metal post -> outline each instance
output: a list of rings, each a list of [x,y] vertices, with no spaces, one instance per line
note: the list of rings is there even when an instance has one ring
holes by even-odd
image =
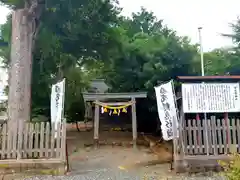
[[[201,63],[201,73],[203,77],[205,75],[204,70],[204,61],[203,52],[202,37],[201,33],[202,27],[200,27],[198,28],[199,34],[199,39],[200,49]]]
[[[203,76],[205,75],[204,68],[204,61],[203,50],[202,39],[202,35],[201,33],[202,27],[200,27],[198,28],[199,34],[199,39],[200,49],[201,65],[201,75]],[[209,144],[208,137],[207,122],[207,115],[208,114],[204,113],[204,126],[206,130],[205,132],[206,144],[205,146],[206,150],[208,156],[209,154]],[[205,101],[204,103],[206,103]]]
[[[95,108],[94,123],[94,139],[95,147],[98,147],[99,143],[99,103],[98,105],[99,101],[97,100],[96,100],[95,104]]]

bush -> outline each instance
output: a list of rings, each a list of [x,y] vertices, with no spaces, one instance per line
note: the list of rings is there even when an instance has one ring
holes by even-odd
[[[239,180],[240,178],[240,155],[238,154],[234,154],[229,156],[232,156],[229,158],[231,158],[230,162],[226,162],[222,161],[219,162],[221,166],[222,166],[224,170],[223,175],[227,177],[227,179],[232,180]]]

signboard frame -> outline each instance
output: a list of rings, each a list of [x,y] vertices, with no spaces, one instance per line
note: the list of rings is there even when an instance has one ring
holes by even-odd
[[[181,85],[182,93],[182,98],[183,112],[186,113],[214,113],[235,112],[240,112],[240,87],[239,83],[185,83]],[[193,92],[194,88],[198,90],[199,90],[200,86],[202,86],[202,92]],[[192,97],[186,97],[187,92]],[[234,91],[235,95],[231,95],[232,91]],[[222,103],[217,102],[219,99]],[[229,106],[230,106],[229,109],[225,108]],[[226,89],[228,89],[227,93],[226,95]],[[211,92],[207,91],[205,90],[210,90]],[[201,96],[201,93],[205,94]],[[190,108],[191,105],[192,111]],[[228,85],[232,85],[232,87],[230,86]],[[193,86],[195,85],[196,87]],[[216,85],[215,87],[213,86]],[[185,90],[184,88],[185,85]],[[188,87],[188,92],[187,90]]]

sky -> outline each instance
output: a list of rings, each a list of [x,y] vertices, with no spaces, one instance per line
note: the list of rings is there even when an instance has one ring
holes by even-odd
[[[165,24],[177,31],[177,34],[190,37],[193,43],[199,42],[198,33],[198,27],[203,27],[202,32],[202,37],[203,47],[204,51],[209,51],[215,48],[223,47],[232,45],[231,39],[221,36],[221,33],[231,33],[231,28],[229,27],[229,23],[234,23],[240,14],[240,0],[119,0],[120,5],[123,9],[123,14],[129,16],[130,16],[132,12],[136,12],[140,10],[141,6],[145,7],[148,10],[153,11],[157,18],[163,19]],[[6,17],[10,10],[0,6],[0,24],[2,24],[6,21]]]
[[[191,38],[193,43],[199,43],[198,27],[202,27],[202,41],[204,51],[209,51],[215,48],[223,47],[232,45],[231,39],[221,36],[221,33],[232,33],[231,29],[229,26],[230,23],[234,23],[240,14],[240,0],[119,0],[121,8],[123,7],[123,15],[129,15],[133,12],[139,11],[142,6],[149,10],[154,12],[155,16],[160,19],[163,19],[164,23],[178,32],[179,35],[188,36]]]

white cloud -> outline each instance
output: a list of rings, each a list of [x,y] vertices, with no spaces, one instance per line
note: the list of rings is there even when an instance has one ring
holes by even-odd
[[[120,6],[123,7],[123,14],[129,15],[133,12],[139,11],[141,6],[145,7],[148,10],[152,10],[159,19],[163,19],[166,24],[170,27],[174,29],[181,35],[185,35],[190,37],[194,43],[198,42],[198,32],[197,27],[202,26],[203,28],[202,33],[203,39],[203,43],[204,51],[207,51],[217,47],[227,46],[232,44],[232,40],[221,36],[221,33],[231,33],[231,28],[229,27],[229,23],[234,22],[240,13],[239,6],[240,8],[240,1],[234,0],[220,0],[222,1],[213,0],[209,1],[205,0],[197,1],[199,0],[120,0]]]

